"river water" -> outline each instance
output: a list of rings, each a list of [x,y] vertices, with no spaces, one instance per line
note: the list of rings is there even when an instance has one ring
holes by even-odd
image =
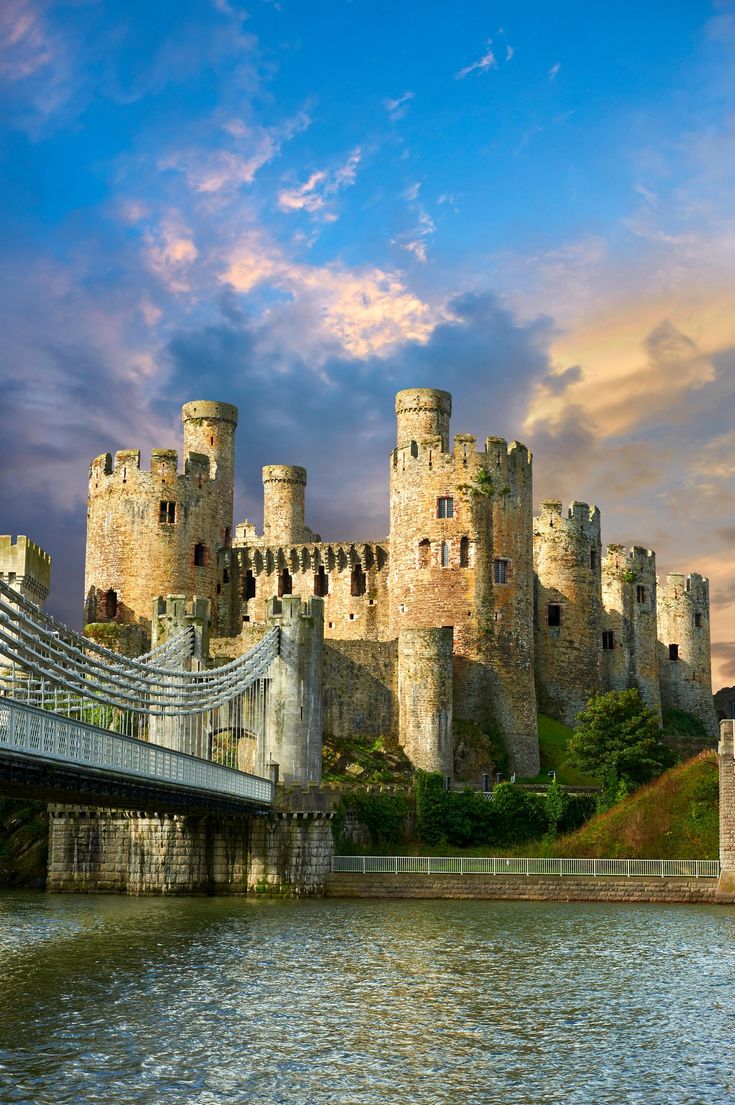
[[[39,893],[0,894],[0,1103],[99,1105],[277,1105],[525,1105],[556,1102],[566,1105],[708,1105],[735,1101],[735,909],[727,907],[449,901],[268,901],[47,896]]]

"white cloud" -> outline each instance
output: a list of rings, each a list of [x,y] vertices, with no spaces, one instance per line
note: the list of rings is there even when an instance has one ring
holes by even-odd
[[[383,105],[391,121],[398,121],[407,114],[411,100],[415,99],[415,94],[409,91],[404,93],[396,99],[383,99]]]
[[[335,221],[336,215],[328,207],[341,189],[355,184],[357,169],[363,154],[358,146],[349,156],[344,164],[334,171],[322,170],[314,171],[303,184],[279,190],[277,198],[279,207],[284,211],[290,212],[303,210],[313,215],[317,214],[328,221]]]
[[[548,78],[550,81],[554,81],[560,70],[561,66],[559,62],[557,62],[549,69],[548,74]]]
[[[295,311],[309,313],[312,333],[329,342],[337,342],[345,352],[357,357],[386,352],[395,345],[409,340],[426,341],[438,319],[430,307],[408,290],[400,274],[375,267],[355,270],[336,262],[319,267],[291,261],[275,246],[256,233],[244,237],[230,253],[220,279],[245,295],[261,284],[291,295]],[[306,327],[301,330],[303,345],[303,334],[310,329]]]
[[[163,220],[157,229],[149,229],[145,236],[146,246],[145,255],[148,266],[169,291],[176,293],[189,291],[188,271],[199,255],[190,230],[181,219],[171,212]]]
[[[487,49],[484,55],[477,61],[459,70],[455,75],[455,79],[463,79],[474,72],[482,73],[492,69],[497,69],[497,62],[492,47],[492,38],[487,41]]]
[[[422,263],[426,263],[428,259],[427,248],[427,241],[436,231],[436,224],[426,211],[420,210],[418,216],[418,221],[416,226],[398,236],[394,241],[403,250],[411,254]]]

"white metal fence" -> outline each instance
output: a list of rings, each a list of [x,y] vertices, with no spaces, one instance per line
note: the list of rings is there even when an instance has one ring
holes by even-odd
[[[430,875],[446,874],[517,875],[651,877],[677,877],[718,878],[720,871],[719,860],[614,859],[492,857],[352,856],[334,856],[331,869],[335,873],[425,874]]]
[[[93,768],[145,780],[179,785],[188,788],[247,799],[265,805],[273,802],[273,785],[270,780],[225,767],[216,763],[74,720],[49,711],[39,710],[0,696],[0,752],[7,751],[36,759]]]

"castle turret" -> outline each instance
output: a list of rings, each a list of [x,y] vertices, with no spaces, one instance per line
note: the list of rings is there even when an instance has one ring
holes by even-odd
[[[558,499],[542,502],[540,516],[534,520],[534,563],[536,575],[536,619],[535,648],[536,680],[539,711],[572,726],[577,715],[591,696],[601,691],[601,571],[600,516],[598,508],[581,502],[573,502],[565,514]]]
[[[397,638],[406,630],[454,626],[454,717],[493,726],[505,740],[517,771],[532,775],[539,769],[531,665],[531,602],[523,615],[523,556],[530,574],[530,460],[524,447],[506,447],[499,471],[495,467],[499,452],[489,447],[480,454],[471,435],[457,435],[452,452],[448,446],[450,397],[446,392],[415,388],[397,394],[398,443],[391,462],[390,595],[390,632]],[[514,642],[509,651],[520,662],[511,682],[502,663],[496,663],[503,648],[503,632]],[[494,546],[493,522],[498,513],[498,549]],[[513,566],[517,559],[519,591],[515,591]],[[520,622],[515,623],[517,599]],[[522,697],[528,705],[516,707]],[[525,638],[520,651],[515,644]]]
[[[90,464],[85,585],[85,623],[109,623],[140,626],[140,649],[150,644],[152,602],[160,596],[175,593],[189,599],[196,595],[209,600],[216,610],[218,549],[229,544],[231,532],[236,408],[224,403],[195,402],[184,405],[185,472],[178,471],[178,453],[172,449],[153,450],[149,470],[142,469],[140,450],[124,450],[99,456]],[[113,628],[105,630],[105,641],[116,648]]]
[[[263,467],[264,513],[264,525],[263,538],[265,543],[271,545],[288,545],[303,541],[306,535],[305,522],[305,489],[307,481],[307,472],[303,467],[286,465],[268,465]]]
[[[185,467],[195,462],[202,456],[208,458],[210,466],[210,478],[216,481],[219,489],[219,534],[218,545],[226,546],[230,544],[232,528],[234,484],[234,437],[238,419],[238,409],[232,404],[210,401],[192,401],[182,407]]]
[[[660,716],[661,710],[658,669],[657,622],[657,587],[655,554],[650,550],[636,546],[629,550],[618,544],[608,546],[602,562],[602,600],[603,604],[602,641],[602,677],[604,690],[624,690],[637,688],[647,706]]]
[[[397,393],[395,405],[397,420],[397,445],[399,449],[414,442],[418,443],[433,438],[439,438],[441,442],[440,449],[445,452],[449,450],[449,424],[452,402],[450,393],[436,389],[421,388],[403,390]]]
[[[662,706],[664,711],[676,708],[692,714],[701,720],[709,736],[717,737],[717,725],[711,686],[709,580],[696,573],[686,575],[674,573],[667,575],[664,586],[659,589],[658,608],[659,668]]]
[[[49,594],[51,574],[51,557],[39,546],[24,535],[20,535],[14,540],[11,535],[0,535],[0,579],[41,608]]]

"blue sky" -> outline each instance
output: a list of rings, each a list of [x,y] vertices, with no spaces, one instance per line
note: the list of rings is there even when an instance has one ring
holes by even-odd
[[[661,570],[700,570],[712,576],[718,681],[735,681],[733,538],[735,418],[735,209],[735,9],[731,3],[488,3],[226,0],[170,3],[6,1],[0,13],[0,285],[0,444],[1,532],[28,532],[55,556],[55,609],[77,622],[81,603],[86,468],[91,457],[107,449],[177,445],[179,405],[192,398],[220,398],[241,406],[236,514],[258,518],[262,463],[306,464],[311,525],[328,537],[381,536],[387,528],[387,456],[393,437],[392,394],[403,385],[445,386],[455,394],[454,430],[521,438],[534,450],[536,495],[595,500],[603,512],[604,539],[654,545]]]

